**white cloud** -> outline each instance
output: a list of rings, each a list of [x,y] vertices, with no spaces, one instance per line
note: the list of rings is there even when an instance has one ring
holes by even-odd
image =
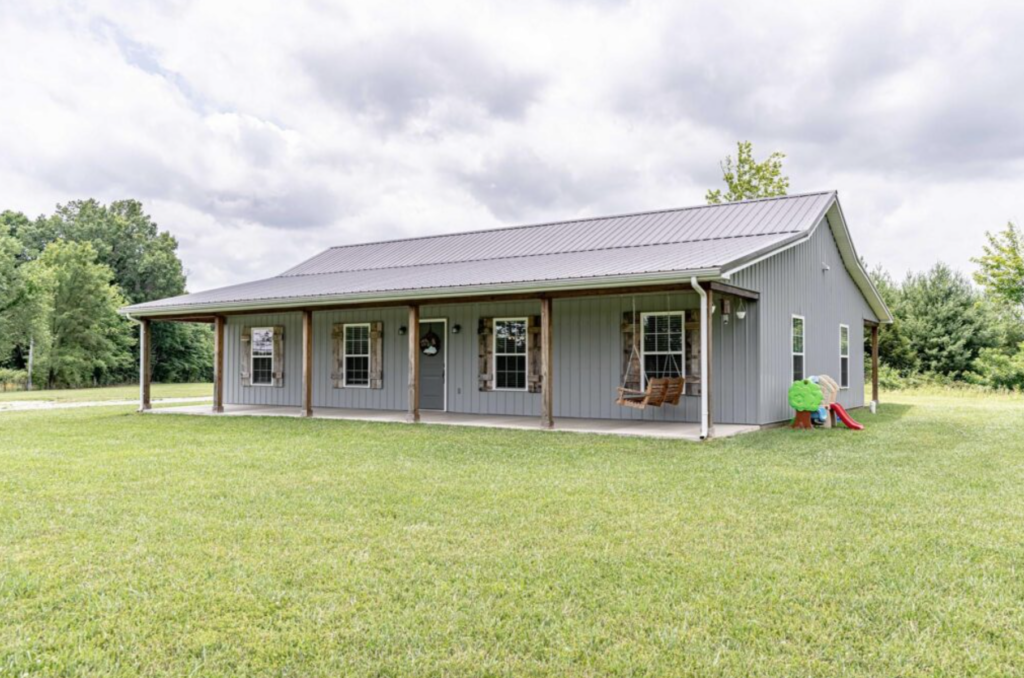
[[[751,139],[760,154],[783,149],[794,191],[838,188],[862,255],[899,273],[943,260],[967,270],[985,233],[1020,215],[1024,172],[1024,44],[1017,40],[1024,10],[1014,2],[944,3],[820,3],[770,7],[751,2],[681,5],[669,2],[564,1],[391,3],[273,2],[266,0],[136,2],[132,1],[0,3],[0,208],[49,213],[56,203],[84,197],[141,199],[163,228],[177,235],[193,290],[273,275],[332,244],[699,203],[718,178],[718,163],[738,139]]]

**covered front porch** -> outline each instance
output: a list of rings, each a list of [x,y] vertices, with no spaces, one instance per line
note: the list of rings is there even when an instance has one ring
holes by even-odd
[[[213,408],[174,408],[177,413],[320,417],[356,420],[478,426],[520,429],[550,429],[699,440],[757,429],[753,395],[756,379],[751,354],[756,343],[756,292],[722,284],[692,280],[665,285],[442,299],[310,307],[277,307],[270,311],[225,311],[214,314],[141,318],[141,410],[149,410],[149,330],[152,322],[207,322],[213,324],[215,340]],[[672,360],[687,384],[681,400],[655,403],[642,412],[616,403],[616,388],[633,379],[635,388],[643,388],[638,366],[639,326],[644,316],[679,316],[679,356]],[[494,388],[493,321],[516,316],[528,319],[528,377],[519,389]],[[286,339],[272,386],[252,387],[240,373],[251,361],[238,347],[248,345],[248,326],[275,326]],[[339,327],[364,325],[371,338],[369,386],[354,388],[345,385],[338,349]],[[434,361],[443,360],[442,396],[422,408],[425,370],[421,333],[412,328],[434,325],[442,340]],[[752,311],[735,315],[729,325],[730,309]],[[713,369],[713,346],[718,346],[717,368]]]
[[[697,423],[658,421],[559,418],[557,430],[578,433],[645,437],[697,441],[701,440],[701,426]],[[418,422],[423,424],[521,430],[547,430],[537,418],[528,416],[471,414],[426,410],[422,410]],[[216,413],[208,404],[200,405],[162,408],[151,410],[157,414],[236,416],[307,417],[303,407],[244,405],[224,405],[222,411]],[[325,419],[372,422],[407,423],[406,412],[313,407],[312,417]],[[719,424],[715,428],[715,437],[727,437],[758,430],[760,426]]]

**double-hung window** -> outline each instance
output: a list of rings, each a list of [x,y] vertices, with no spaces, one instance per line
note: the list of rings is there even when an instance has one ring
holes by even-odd
[[[370,323],[344,325],[344,383],[346,387],[369,387],[370,383]]]
[[[849,364],[850,360],[849,339],[849,326],[840,324],[840,388],[849,388]]]
[[[792,329],[791,333],[792,351],[792,373],[793,381],[799,381],[804,379],[805,373],[805,317],[793,315],[792,320]]]
[[[685,325],[683,312],[641,313],[642,332],[643,389],[648,379],[668,377],[684,377],[684,331]]]
[[[528,327],[526,318],[494,319],[494,389],[499,390],[527,390],[527,369]]]
[[[274,328],[251,328],[251,384],[256,385],[272,385],[274,372]]]

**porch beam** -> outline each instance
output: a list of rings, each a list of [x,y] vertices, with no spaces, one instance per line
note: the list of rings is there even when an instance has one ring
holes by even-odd
[[[541,411],[541,427],[550,429],[554,427],[553,416],[553,389],[552,376],[553,372],[552,365],[553,352],[552,311],[553,299],[544,296],[541,300],[541,385],[542,392]]]
[[[311,310],[305,308],[302,312],[302,410],[302,417],[313,417],[313,403],[312,399],[313,389],[312,385],[313,379],[313,314]]]
[[[709,283],[709,289],[725,294],[752,301],[758,301],[760,296],[759,292],[723,283],[715,282]]]
[[[536,301],[542,298],[561,299],[613,296],[631,296],[647,294],[661,294],[671,292],[694,292],[689,282],[653,285],[589,289],[579,289],[544,292],[472,295],[441,297],[423,297],[415,300],[415,305],[420,306],[520,301]],[[315,311],[376,309],[400,307],[409,307],[410,299],[316,305]],[[230,316],[237,315],[249,315],[262,312],[285,313],[299,312],[311,307],[307,305],[297,305],[258,309],[216,311],[218,315]],[[214,316],[184,315],[149,316],[156,320],[178,320],[192,322],[200,322]],[[730,288],[748,294],[757,294],[740,288]],[[736,296],[743,296],[737,292]]]
[[[213,412],[218,413],[223,413],[224,409],[223,396],[224,374],[224,344],[225,318],[221,316],[217,316],[214,320],[214,377]]]
[[[872,400],[876,405],[879,401],[879,328],[878,324],[871,325],[871,350],[872,372]]]
[[[140,399],[139,412],[151,410],[151,321],[145,318],[140,320],[139,331],[140,383]]]
[[[408,310],[408,323],[407,327],[408,345],[408,404],[406,420],[409,423],[418,423],[420,419],[419,398],[420,387],[419,374],[419,326],[420,310],[418,305],[409,305]]]

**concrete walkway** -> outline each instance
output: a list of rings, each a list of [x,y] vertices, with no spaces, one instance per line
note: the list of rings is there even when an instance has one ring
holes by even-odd
[[[74,401],[64,402],[40,400],[32,401],[16,401],[0,402],[0,412],[7,411],[28,411],[106,406],[138,405],[138,399],[125,400],[85,401],[76,402]],[[208,396],[203,397],[187,397],[155,399],[151,402],[155,405],[162,404],[181,404],[209,402],[213,399]]]
[[[657,421],[557,418],[554,430],[584,433],[673,439],[699,441],[699,424]],[[429,424],[527,430],[543,430],[537,417],[502,415],[483,415],[430,411],[421,411],[421,423]],[[224,413],[215,415],[209,406],[189,406],[151,410],[152,414],[215,416],[260,416],[301,417],[301,412],[299,407],[226,405]],[[354,409],[314,408],[314,417],[319,418],[377,422],[405,423],[405,411],[358,410]],[[759,430],[758,426],[718,424],[715,428],[715,437],[726,437]]]

